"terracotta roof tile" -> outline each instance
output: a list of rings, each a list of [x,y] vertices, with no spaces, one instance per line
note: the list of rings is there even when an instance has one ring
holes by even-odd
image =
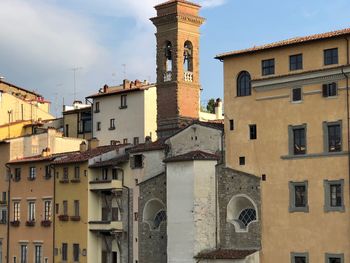
[[[58,154],[53,154],[48,156],[36,155],[34,156],[24,157],[16,159],[11,160],[7,163],[10,164],[25,163],[32,162],[49,161],[54,160],[54,159],[64,155],[68,153],[56,153]]]
[[[142,152],[149,151],[158,150],[162,150],[166,148],[165,140],[168,138],[161,138],[154,142],[143,143],[139,144],[132,148],[131,148],[129,152],[132,153]]]
[[[112,166],[116,165],[123,162],[127,162],[129,160],[129,156],[126,154],[123,155],[118,157],[117,157],[107,161],[99,162],[98,162],[94,164],[89,166],[89,168],[96,168]]]
[[[186,0],[170,0],[168,1],[167,1],[163,3],[157,5],[153,8],[157,8],[156,9],[163,6],[173,3],[177,2],[182,3],[188,4],[191,5],[198,7],[202,7],[200,5]]]
[[[105,92],[101,92],[93,94],[87,97],[87,98],[91,98],[107,96],[119,94],[123,94],[138,91],[142,91],[147,90],[152,87],[156,87],[155,86],[154,84],[148,84],[150,85],[139,86],[141,87],[125,88],[127,89],[119,88],[111,88]]]
[[[198,150],[196,151],[192,151],[185,154],[180,155],[172,157],[167,158],[162,162],[180,162],[184,161],[203,160],[219,160],[219,156],[215,154],[210,153]]]
[[[318,34],[311,35],[302,37],[298,37],[280,41],[267,44],[259,46],[255,46],[250,48],[228,52],[220,54],[215,57],[217,59],[221,59],[226,57],[239,55],[244,54],[251,53],[263,50],[271,49],[281,47],[297,44],[313,41],[326,39],[338,37],[348,35],[350,35],[350,28],[334,31]]]
[[[208,252],[202,252],[198,254],[195,258],[200,259],[244,259],[248,256],[258,251],[256,250],[241,250],[223,249],[219,249],[214,251]]]

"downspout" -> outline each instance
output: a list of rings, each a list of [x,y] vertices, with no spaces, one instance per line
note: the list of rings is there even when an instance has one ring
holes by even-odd
[[[127,243],[128,243],[127,248],[128,246],[127,256],[128,258],[127,263],[130,263],[130,188],[124,184],[124,169],[118,166],[114,166],[113,168],[122,172],[122,187],[126,189],[127,191],[127,227],[128,234]]]
[[[6,258],[6,262],[9,263],[10,263],[9,256],[9,251],[10,235],[9,230],[10,232],[10,196],[11,182],[12,178],[10,166],[7,164],[4,166],[8,169],[9,175],[8,191],[8,195],[7,206],[8,206],[7,213],[7,239]]]
[[[53,169],[53,175],[52,177],[54,181],[53,186],[53,194],[52,215],[53,237],[53,244],[52,242],[53,249],[52,258],[52,262],[55,262],[55,227],[56,209],[56,202],[55,204],[56,198],[56,184],[55,169],[54,165],[50,164],[49,167],[51,173],[51,169]]]

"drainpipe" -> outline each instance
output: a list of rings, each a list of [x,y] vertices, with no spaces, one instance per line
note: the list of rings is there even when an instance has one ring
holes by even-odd
[[[127,190],[127,224],[128,238],[127,237],[128,246],[127,244],[128,249],[127,253],[128,257],[127,263],[130,263],[130,188],[128,187],[124,184],[124,169],[118,166],[114,166],[111,168],[118,170],[122,172],[122,187]]]
[[[52,258],[52,262],[55,262],[55,227],[56,209],[56,202],[55,204],[56,198],[56,184],[55,169],[54,165],[50,164],[49,167],[51,173],[51,168],[53,171],[53,175],[52,177],[54,181],[53,184],[53,193],[52,210],[52,223],[53,231],[52,229],[53,235],[53,245],[52,243],[53,249]]]
[[[10,166],[7,163],[5,166],[7,169],[9,173],[8,193],[7,208],[7,239],[6,258],[6,262],[8,263],[10,262],[9,255],[9,250],[10,232],[9,234],[10,228],[10,190],[12,177],[11,172]]]

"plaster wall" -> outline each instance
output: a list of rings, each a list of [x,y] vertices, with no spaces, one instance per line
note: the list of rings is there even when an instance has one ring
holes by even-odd
[[[142,168],[138,168],[132,169],[132,171],[134,178],[139,180],[139,182],[141,182],[149,179],[165,171],[165,165],[162,161],[164,158],[164,151],[162,150],[158,150],[156,151],[148,151],[140,153],[136,153],[138,154],[142,154],[144,157],[143,166]],[[131,156],[132,156],[137,154],[131,154]]]

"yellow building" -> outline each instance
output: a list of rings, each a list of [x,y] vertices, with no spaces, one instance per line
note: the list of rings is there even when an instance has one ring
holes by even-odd
[[[348,96],[350,68],[349,45],[350,29],[288,40],[239,51],[228,52],[217,56],[224,64],[225,129],[226,143],[226,162],[228,167],[262,177],[261,189],[262,201],[262,236],[261,263],[284,262],[312,262],[341,263],[350,261],[349,216],[349,100]]]

